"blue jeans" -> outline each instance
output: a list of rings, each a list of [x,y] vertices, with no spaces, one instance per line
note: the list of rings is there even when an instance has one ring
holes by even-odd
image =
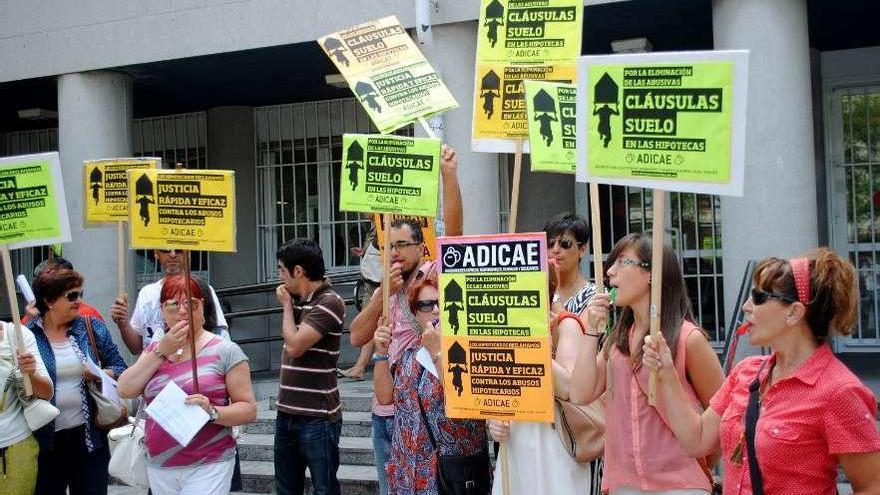
[[[276,420],[276,428],[274,440],[274,460],[276,493],[280,495],[303,495],[305,486],[305,468],[309,468],[314,495],[340,495],[340,487],[337,477],[337,471],[340,463],[339,452],[339,443],[342,420],[332,422],[278,412]]]
[[[385,467],[390,455],[390,449],[394,427],[394,416],[384,417],[372,414],[372,439],[378,479],[380,495],[388,495],[388,484]]]

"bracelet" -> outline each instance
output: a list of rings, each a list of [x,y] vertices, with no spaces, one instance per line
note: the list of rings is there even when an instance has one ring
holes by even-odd
[[[168,361],[168,359],[161,351],[157,345],[152,351],[153,354],[160,358],[164,361]]]
[[[381,361],[388,361],[389,359],[389,355],[387,354],[382,354],[374,353],[372,356],[372,362],[375,363]]]

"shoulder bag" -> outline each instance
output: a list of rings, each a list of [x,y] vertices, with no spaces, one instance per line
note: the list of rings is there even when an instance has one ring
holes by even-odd
[[[141,421],[143,410],[143,402],[134,418],[127,418],[131,423],[111,430],[107,433],[110,452],[110,459],[108,469],[110,475],[128,485],[134,487],[149,488],[147,473],[146,459],[145,433]]]
[[[567,398],[554,397],[556,413],[553,427],[556,431],[566,451],[575,461],[583,463],[592,461],[602,457],[604,452],[605,433],[606,395],[604,392],[598,399],[587,405],[574,404]],[[583,326],[583,322],[575,314],[567,312],[558,315],[558,322],[566,318],[571,318],[578,322],[582,332],[586,332]]]
[[[24,376],[19,368],[15,352],[16,346],[12,340],[13,334],[10,324],[2,329],[9,346],[12,360],[11,366],[4,360],[0,360],[0,366],[8,367],[8,378],[6,384],[0,394],[0,402],[2,402],[2,396],[10,387],[14,392],[14,398],[21,402],[26,423],[31,431],[36,431],[49,423],[60,414],[60,410],[49,401],[32,395],[26,396],[24,381]],[[6,325],[1,321],[0,325]]]
[[[94,412],[95,422],[98,427],[102,429],[109,430],[128,422],[128,412],[126,407],[120,403],[114,401],[102,394],[101,382],[96,380],[86,380],[88,391],[93,400],[95,405]],[[90,317],[84,317],[89,343],[94,355],[98,361],[98,366],[103,369],[103,361],[97,347]]]

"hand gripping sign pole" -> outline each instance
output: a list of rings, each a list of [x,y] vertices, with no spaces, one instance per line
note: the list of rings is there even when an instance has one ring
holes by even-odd
[[[22,324],[21,322],[17,298],[14,287],[11,264],[11,259],[8,247],[4,245],[0,249],[0,255],[2,259],[5,283],[14,325],[14,339],[16,343],[16,349],[22,352],[27,351],[24,347],[21,328]],[[23,373],[25,392],[27,396],[31,396],[33,392],[32,384],[29,376]],[[17,358],[12,350],[14,362],[17,362]]]
[[[652,249],[651,274],[650,333],[652,340],[662,338],[660,329],[661,321],[662,283],[665,215],[665,201],[666,191],[654,187],[653,194]],[[651,406],[656,405],[656,395],[658,374],[656,370],[652,369],[649,375],[648,401]]]

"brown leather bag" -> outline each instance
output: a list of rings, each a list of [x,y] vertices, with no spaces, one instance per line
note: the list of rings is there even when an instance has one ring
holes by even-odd
[[[606,396],[604,392],[598,399],[588,405],[576,405],[566,398],[554,397],[556,410],[554,426],[564,447],[571,457],[578,462],[590,462],[603,456],[605,441],[605,428]],[[578,322],[584,332],[583,324],[577,316],[572,313],[563,313],[558,316],[558,322],[566,318],[571,318]]]

